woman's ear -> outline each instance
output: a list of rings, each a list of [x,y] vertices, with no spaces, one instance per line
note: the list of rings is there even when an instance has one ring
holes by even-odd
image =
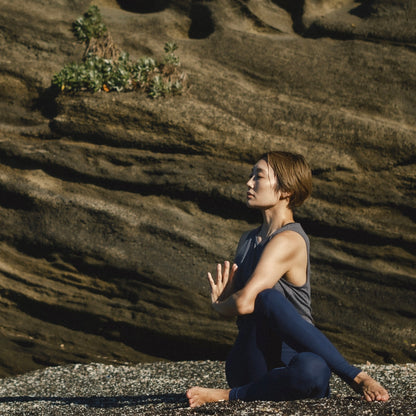
[[[294,192],[289,192],[281,191],[280,199],[282,200],[286,199],[290,199],[290,198],[293,193]]]

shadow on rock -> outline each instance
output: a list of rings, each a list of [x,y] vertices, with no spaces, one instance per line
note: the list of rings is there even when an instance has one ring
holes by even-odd
[[[208,6],[200,2],[193,2],[190,13],[190,18],[192,22],[189,31],[189,37],[192,39],[203,39],[208,37],[215,31],[215,26],[212,17],[211,11]]]
[[[305,29],[304,25],[302,21],[302,17],[304,12],[304,6],[305,0],[293,0],[295,1],[287,0],[272,0],[276,5],[282,8],[287,11],[290,15],[292,19],[293,25],[293,30],[298,33],[302,34]]]
[[[117,0],[117,1],[121,8],[127,11],[138,13],[153,13],[162,11],[166,9],[170,4],[170,0],[135,0],[137,1],[129,0]]]
[[[32,110],[39,110],[43,116],[49,119],[55,118],[58,114],[58,109],[56,99],[59,94],[59,89],[55,86],[51,86],[45,89],[40,90],[37,98],[33,100],[32,105]]]
[[[353,15],[357,16],[361,18],[367,18],[371,16],[375,11],[375,9],[373,6],[373,1],[369,0],[371,1],[359,1],[360,5],[351,10],[349,13]]]

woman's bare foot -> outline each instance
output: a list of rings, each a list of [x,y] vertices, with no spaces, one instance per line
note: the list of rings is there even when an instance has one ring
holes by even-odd
[[[193,387],[187,391],[186,395],[188,399],[190,407],[197,407],[209,402],[215,402],[229,400],[229,395],[230,389],[217,389],[197,387]]]
[[[389,398],[389,394],[385,388],[383,387],[375,380],[365,372],[361,372],[354,378],[355,386],[352,387],[358,392],[363,394],[365,399],[370,402],[373,401],[387,401]]]

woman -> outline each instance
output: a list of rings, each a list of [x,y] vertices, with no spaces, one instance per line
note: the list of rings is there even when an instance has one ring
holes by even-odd
[[[232,266],[226,261],[223,266],[217,265],[216,280],[208,273],[213,309],[225,316],[237,316],[238,336],[226,362],[226,374],[230,389],[213,389],[194,387],[186,392],[191,407],[196,407],[208,402],[239,399],[244,401],[263,400],[277,401],[328,397],[331,371],[337,374],[368,401],[386,401],[389,397],[388,392],[370,376],[348,363],[330,342],[313,324],[310,302],[309,258],[309,240],[299,223],[294,222],[293,208],[300,206],[311,193],[312,183],[311,171],[303,156],[286,152],[269,152],[256,163],[247,184],[247,206],[262,211],[263,223],[261,227],[243,234],[238,245],[235,262]]]

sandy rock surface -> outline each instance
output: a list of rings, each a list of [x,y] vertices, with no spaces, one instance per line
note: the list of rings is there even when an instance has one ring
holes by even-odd
[[[50,87],[51,77],[67,63],[80,60],[83,50],[70,31],[72,22],[89,8],[88,0],[0,0],[0,318],[0,375],[17,374],[44,366],[78,362],[122,363],[164,359],[223,359],[236,334],[233,322],[220,320],[209,308],[206,274],[219,261],[232,258],[240,233],[258,225],[259,217],[244,208],[245,180],[256,157],[269,148],[304,152],[314,172],[314,196],[295,214],[311,238],[313,305],[316,322],[350,360],[357,362],[408,362],[416,359],[415,255],[416,99],[415,9],[408,0],[382,0],[363,2],[322,0],[299,2],[251,0],[96,1],[115,42],[135,60],[143,56],[161,56],[165,41],[176,41],[183,70],[188,73],[190,88],[184,96],[152,101],[139,92],[56,95]]]

